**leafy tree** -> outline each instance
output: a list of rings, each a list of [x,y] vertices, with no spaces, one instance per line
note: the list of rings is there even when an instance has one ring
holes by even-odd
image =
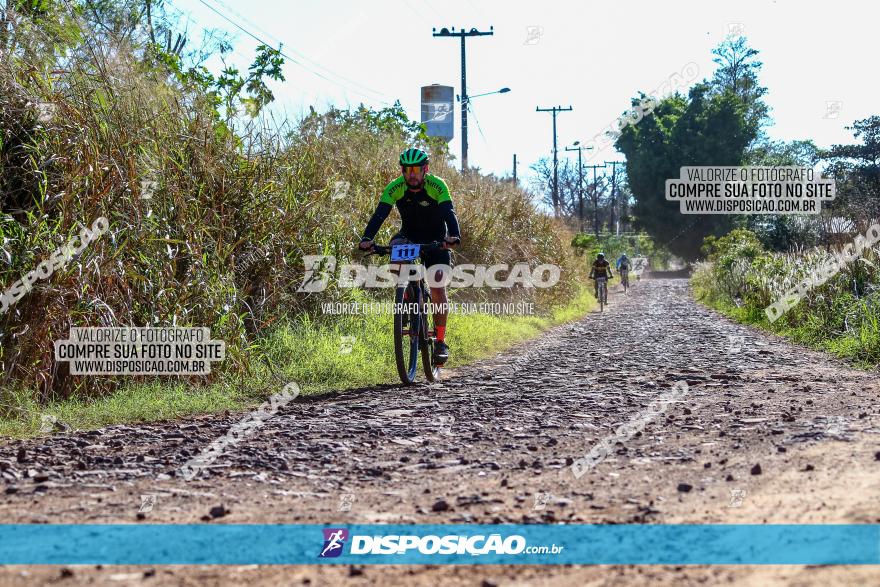
[[[268,78],[277,81],[285,81],[281,70],[284,60],[279,51],[262,44],[257,47],[257,55],[254,62],[250,66],[246,77],[241,76],[237,68],[227,66],[214,82],[214,86],[221,96],[227,113],[227,117],[237,112],[236,100],[243,106],[248,115],[255,117],[268,104],[274,101],[274,96],[264,80]]]
[[[796,166],[813,167],[818,163],[821,157],[821,152],[812,140],[797,140],[789,142],[765,140],[750,148],[746,156],[745,164],[759,166]]]
[[[855,138],[863,140],[861,144],[835,145],[822,155],[822,159],[830,163],[826,173],[835,179],[837,187],[837,196],[832,204],[831,209],[854,217],[862,230],[870,221],[880,218],[880,116],[875,115],[868,118],[854,121],[853,125],[845,128],[853,131]]]
[[[758,51],[749,47],[744,37],[729,37],[713,51],[718,67],[711,80],[695,84],[685,96],[678,93],[662,100],[636,124],[625,126],[614,146],[627,157],[627,181],[635,200],[632,212],[636,227],[643,228],[659,243],[664,244],[675,254],[687,260],[698,258],[704,236],[724,234],[736,224],[733,215],[681,215],[678,203],[665,201],[665,181],[680,177],[680,168],[684,166],[736,166],[746,164],[749,146],[757,144],[762,135],[762,128],[769,122],[768,109],[762,98],[767,90],[757,82],[761,64],[757,59]],[[646,97],[643,93],[631,102],[633,107],[640,105]]]
[[[763,62],[756,60],[760,51],[748,46],[745,36],[730,36],[711,52],[716,56],[712,59],[718,66],[711,81],[714,92],[721,94],[728,90],[735,95],[746,105],[747,111],[746,120],[756,134],[756,140],[764,137],[763,128],[770,123],[769,108],[762,98],[767,93],[767,89],[759,84],[758,75]]]
[[[778,251],[787,251],[806,246],[819,245],[820,223],[816,217],[797,215],[748,215],[741,218],[741,225],[753,231],[767,250]],[[790,142],[763,140],[747,151],[745,164],[759,166],[788,166],[815,167],[820,158],[820,151],[811,140],[798,140]]]
[[[733,166],[742,165],[747,145],[755,138],[756,129],[747,123],[747,106],[730,89],[721,93],[713,92],[709,84],[701,83],[692,88],[687,97],[677,94],[663,100],[638,125],[625,127],[614,146],[626,156],[628,184],[635,198],[633,212],[637,227],[643,228],[660,243],[665,243],[673,253],[687,260],[697,259],[705,235],[726,233],[732,226],[733,217],[729,215],[682,215],[678,203],[665,201],[665,180],[680,177],[680,167],[698,165]]]
[[[598,236],[586,233],[580,233],[573,238],[571,244],[579,253],[584,255],[588,261],[593,260],[598,252],[604,252],[609,260],[613,263],[621,254],[626,253],[630,258],[639,257],[647,257],[653,269],[659,269],[667,266],[670,259],[669,253],[664,249],[657,247],[651,237],[644,233],[623,235],[610,235]]]
[[[40,82],[47,71],[60,62],[69,49],[75,47],[84,40],[81,28],[77,22],[82,13],[82,6],[76,5],[69,7],[61,0],[9,0],[0,6],[0,60],[26,64],[32,77]]]
[[[764,251],[761,241],[756,234],[749,230],[740,228],[734,230],[719,238],[710,235],[706,238],[702,247],[702,253],[713,265],[713,271],[717,278],[717,282],[725,289],[728,296],[732,299],[742,296],[746,289],[748,281],[748,270],[754,261],[762,256]]]

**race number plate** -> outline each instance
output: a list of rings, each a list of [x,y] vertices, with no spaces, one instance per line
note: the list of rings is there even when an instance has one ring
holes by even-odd
[[[416,259],[419,255],[420,251],[420,245],[416,244],[401,244],[401,245],[392,245],[391,261],[408,261]]]

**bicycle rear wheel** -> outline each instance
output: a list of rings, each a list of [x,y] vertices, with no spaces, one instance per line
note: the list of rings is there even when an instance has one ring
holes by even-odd
[[[396,288],[393,327],[396,366],[400,379],[406,386],[414,383],[418,365],[419,343],[419,336],[421,325],[420,306],[415,287],[408,285]]]
[[[423,281],[420,287],[424,293],[422,298],[426,304],[420,305],[423,309],[420,314],[422,318],[420,331],[419,342],[421,349],[422,366],[427,380],[430,382],[438,381],[440,374],[440,367],[434,364],[433,354],[434,350],[433,346],[434,338],[430,336],[434,329],[433,313],[428,312],[425,306],[430,306],[431,300],[430,293],[425,287]]]

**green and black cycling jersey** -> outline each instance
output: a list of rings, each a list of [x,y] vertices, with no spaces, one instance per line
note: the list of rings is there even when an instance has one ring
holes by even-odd
[[[458,222],[448,188],[443,179],[430,174],[426,174],[422,190],[414,191],[408,186],[403,176],[398,177],[386,186],[375,211],[368,223],[363,235],[363,240],[373,240],[382,224],[391,212],[392,207],[396,205],[401,217],[402,223],[399,234],[413,242],[422,243],[441,241],[447,236],[460,237]]]

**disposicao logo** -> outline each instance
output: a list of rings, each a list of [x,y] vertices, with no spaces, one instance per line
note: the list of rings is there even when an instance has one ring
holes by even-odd
[[[496,533],[488,535],[427,535],[423,536],[411,535],[350,535],[349,530],[340,528],[323,528],[324,546],[319,558],[339,557],[342,553],[346,542],[350,542],[348,555],[469,555],[473,556],[490,555],[557,555],[562,552],[564,546],[550,545],[527,545],[525,537],[518,535],[509,535],[505,537]]]
[[[318,558],[328,558],[337,557],[342,554],[344,544],[350,535],[348,529],[332,528],[322,529],[324,537],[323,548]]]

